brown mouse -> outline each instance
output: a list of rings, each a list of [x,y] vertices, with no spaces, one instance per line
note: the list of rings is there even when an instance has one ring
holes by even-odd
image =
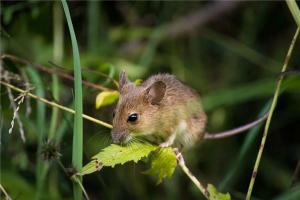
[[[205,132],[207,117],[201,104],[200,96],[191,88],[180,82],[175,76],[168,74],[159,74],[151,76],[139,86],[137,86],[129,80],[125,72],[120,72],[119,83],[119,87],[120,97],[113,115],[113,121],[112,138],[114,143],[125,143],[136,138],[142,137],[159,144],[163,147],[175,145],[178,146],[189,147],[202,140],[203,138],[208,139],[223,138],[246,130],[254,126],[264,120],[267,116],[267,114],[253,122],[238,128],[216,134],[210,134]]]

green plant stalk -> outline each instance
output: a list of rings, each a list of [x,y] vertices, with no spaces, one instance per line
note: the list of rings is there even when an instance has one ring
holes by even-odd
[[[273,114],[277,103],[281,85],[283,79],[282,75],[278,80],[274,95],[269,113],[269,115],[266,122],[264,131],[263,135],[256,160],[252,174],[246,197],[246,200],[250,200],[253,189],[253,188],[258,170],[264,148],[269,130],[270,125]],[[285,72],[287,68],[292,52],[294,48],[295,43],[299,34],[299,28],[297,28],[297,29],[292,40],[283,65],[281,72]]]
[[[286,0],[287,6],[288,4],[289,9],[295,20],[299,28],[300,26],[300,11],[295,0]]]
[[[88,47],[88,51],[95,54],[97,53],[98,47],[99,42],[98,41],[99,36],[101,35],[99,30],[99,18],[101,21],[99,14],[98,9],[99,11],[99,6],[100,2],[98,1],[88,1],[87,11],[88,25]]]
[[[63,12],[60,3],[55,1],[53,4],[53,58],[54,62],[58,63],[62,62],[63,55],[64,39]],[[56,167],[49,172],[49,176],[48,183],[49,184],[48,191],[50,195],[49,197],[53,199],[60,199],[59,191],[58,186],[58,172]],[[56,107],[52,107],[52,111],[49,130],[48,135],[48,141],[53,142],[57,137],[57,132],[59,116],[59,109]],[[60,84],[59,79],[57,74],[52,74],[52,94],[55,101],[59,102],[60,98]]]
[[[36,199],[41,199],[42,193],[43,195],[44,184],[45,174],[44,170],[47,168],[46,163],[42,161],[41,153],[43,142],[45,135],[45,122],[45,105],[41,102],[37,102],[37,137],[38,141],[37,160],[37,165],[36,178],[37,176],[36,185],[37,189],[36,190]],[[36,88],[36,91],[38,95],[42,97],[46,94],[44,92],[44,87],[39,75],[34,69],[30,68],[26,68],[26,72],[27,72],[33,84]]]
[[[66,0],[61,0],[66,18],[71,38],[72,48],[73,52],[74,70],[74,75],[75,85],[74,83],[75,91],[75,109],[74,130],[73,134],[72,155],[72,163],[74,168],[78,171],[80,171],[82,167],[83,147],[83,121],[82,114],[83,110],[82,99],[82,81],[80,61],[79,51],[75,33],[72,22],[68,6]],[[82,200],[82,191],[79,183],[73,182],[74,194],[74,200]],[[81,178],[77,181],[81,182]]]
[[[64,28],[63,27],[63,13],[61,8],[58,2],[54,2],[53,9],[53,28],[54,26],[53,33],[53,58],[54,62],[60,63],[62,62],[64,41],[63,32]],[[58,108],[54,107],[53,106],[52,111],[52,112],[48,137],[49,140],[53,140],[55,136],[58,120],[58,116],[59,112]],[[58,77],[55,73],[52,76],[52,94],[54,99],[58,102],[59,102],[59,96],[60,86]]]

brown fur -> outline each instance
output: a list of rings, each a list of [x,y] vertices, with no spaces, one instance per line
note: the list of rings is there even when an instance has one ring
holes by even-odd
[[[183,128],[186,123],[186,128],[184,132],[177,135],[175,140],[176,144],[180,144],[184,146],[189,146],[193,144],[198,140],[203,139],[206,122],[206,115],[203,110],[198,94],[192,89],[185,85],[175,78],[175,76],[168,74],[158,74],[150,77],[139,86],[136,86],[128,80],[126,75],[124,72],[120,74],[119,86],[120,96],[115,112],[115,116],[113,120],[113,126],[112,135],[114,142],[120,142],[136,136],[155,136],[161,138],[165,141],[169,137],[182,126]],[[135,122],[127,122],[128,116],[132,113],[138,113],[138,120]]]

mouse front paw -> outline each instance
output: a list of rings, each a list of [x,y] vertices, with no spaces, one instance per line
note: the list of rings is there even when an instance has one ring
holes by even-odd
[[[168,142],[161,143],[159,146],[163,148],[170,147],[172,144],[171,143],[167,141]]]

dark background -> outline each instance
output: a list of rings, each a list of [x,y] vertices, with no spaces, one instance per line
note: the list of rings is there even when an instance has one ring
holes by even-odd
[[[103,2],[97,1],[81,2],[73,1],[68,3],[79,46],[84,79],[111,88],[117,88],[99,74],[86,70],[91,69],[108,74],[117,80],[120,69],[126,70],[131,80],[146,79],[149,75],[160,72],[170,72],[200,93],[208,116],[208,131],[213,132],[230,129],[254,120],[273,96],[276,83],[292,38],[296,29],[296,24],[285,2],[159,2]],[[300,80],[295,74],[285,79],[279,101],[273,117],[262,160],[254,187],[253,199],[299,199],[291,193],[296,187],[291,186],[293,176],[300,154],[299,120],[300,116]],[[53,59],[54,46],[53,35],[56,30],[53,19],[62,8],[60,2],[55,9],[52,1],[1,1],[1,54],[10,54],[53,69],[58,69],[49,60],[62,67],[64,71],[71,72],[72,66],[72,53],[70,37],[64,14],[57,20],[64,23],[64,39],[62,60]],[[36,194],[36,157],[39,129],[44,131],[46,141],[50,125],[51,107],[46,107],[46,114],[42,126],[38,127],[38,113],[36,100],[29,100],[33,112],[27,117],[25,103],[21,104],[19,114],[25,130],[27,141],[23,143],[19,135],[19,129],[16,121],[12,135],[7,134],[13,114],[6,88],[1,85],[1,183],[13,199],[33,199]],[[244,199],[250,180],[252,171],[263,131],[263,127],[251,137],[246,134],[216,141],[205,141],[185,153],[186,163],[195,175],[205,183],[212,183],[221,191],[230,193],[234,199]],[[143,174],[147,167],[144,163],[130,163],[114,168],[105,168],[100,172],[85,176],[83,183],[91,199],[202,199],[202,195],[180,169],[176,169],[173,177],[158,185],[153,177]],[[72,199],[72,183],[55,161],[44,161],[50,163],[45,182],[45,188],[42,199]],[[104,147],[110,144],[110,130],[84,120],[84,164]],[[64,123],[65,128],[61,128],[62,139],[58,144],[62,164],[66,167],[71,167],[73,118],[67,113],[59,111],[58,130]],[[94,103],[99,90],[84,86],[84,113],[94,116],[106,122],[111,122],[113,105],[96,110]],[[37,85],[29,76],[29,82],[35,87],[41,87],[47,99],[53,100],[51,74],[35,71],[42,84]],[[60,103],[71,108],[73,100],[72,82],[60,78]],[[5,58],[2,63],[5,70],[18,74],[26,74],[31,67]],[[288,68],[296,70],[300,68],[299,44],[297,42]],[[300,184],[298,178],[294,185]],[[246,153],[242,154],[243,148]]]

